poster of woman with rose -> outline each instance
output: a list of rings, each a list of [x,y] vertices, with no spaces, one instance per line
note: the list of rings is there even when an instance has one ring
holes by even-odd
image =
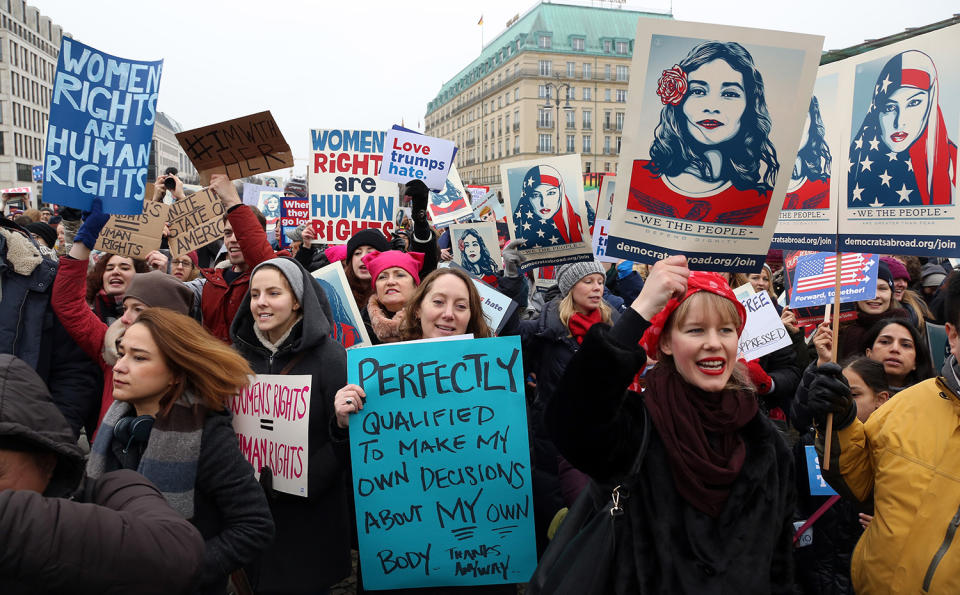
[[[783,201],[800,141],[801,127],[807,114],[823,37],[807,35],[681,22],[654,23],[640,19],[635,43],[623,147],[620,157],[610,242],[610,255],[642,262],[655,262],[666,254],[685,253],[695,269],[755,272],[761,267]]]

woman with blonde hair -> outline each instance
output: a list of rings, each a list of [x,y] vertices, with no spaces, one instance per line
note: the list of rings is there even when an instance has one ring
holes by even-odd
[[[113,368],[113,396],[115,401],[104,417],[87,464],[86,474],[93,479],[116,469],[134,469],[155,484],[172,507],[195,525],[205,539],[205,553],[196,593],[225,594],[228,574],[252,562],[273,539],[274,525],[266,499],[238,445],[227,402],[248,383],[252,372],[246,361],[232,349],[212,336],[190,317],[162,308],[148,308],[127,328],[117,345],[119,358]]]

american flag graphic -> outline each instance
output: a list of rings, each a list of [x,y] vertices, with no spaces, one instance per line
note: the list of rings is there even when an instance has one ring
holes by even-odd
[[[830,288],[835,285],[836,275],[836,254],[818,253],[799,258],[796,269],[797,281],[796,292],[807,292]],[[872,262],[862,253],[847,253],[842,255],[841,274],[841,286],[856,285],[865,280],[865,271]]]

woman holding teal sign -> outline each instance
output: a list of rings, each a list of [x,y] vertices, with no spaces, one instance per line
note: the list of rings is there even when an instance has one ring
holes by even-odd
[[[744,368],[737,361],[738,340],[746,319],[745,310],[721,276],[688,269],[685,256],[673,256],[655,264],[638,298],[612,328],[602,324],[591,326],[546,411],[546,426],[562,456],[602,485],[628,487],[612,496],[624,519],[611,560],[595,560],[604,593],[769,593],[792,592],[792,542],[795,490],[792,454],[771,423],[759,410],[756,394]],[[658,362],[645,376],[646,389],[641,395],[627,389],[644,368],[649,355]],[[563,580],[568,565],[555,565],[552,569],[538,568],[535,579]],[[551,548],[576,547],[576,540],[554,541],[544,556],[552,560]],[[614,570],[603,576],[604,563]]]

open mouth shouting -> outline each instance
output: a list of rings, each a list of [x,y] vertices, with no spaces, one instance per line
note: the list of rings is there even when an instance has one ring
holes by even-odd
[[[705,358],[697,361],[697,367],[703,374],[718,376],[723,374],[726,368],[726,359],[719,357],[712,358]]]
[[[724,125],[723,123],[717,120],[713,119],[706,119],[696,122],[700,127],[712,130],[719,127]]]

